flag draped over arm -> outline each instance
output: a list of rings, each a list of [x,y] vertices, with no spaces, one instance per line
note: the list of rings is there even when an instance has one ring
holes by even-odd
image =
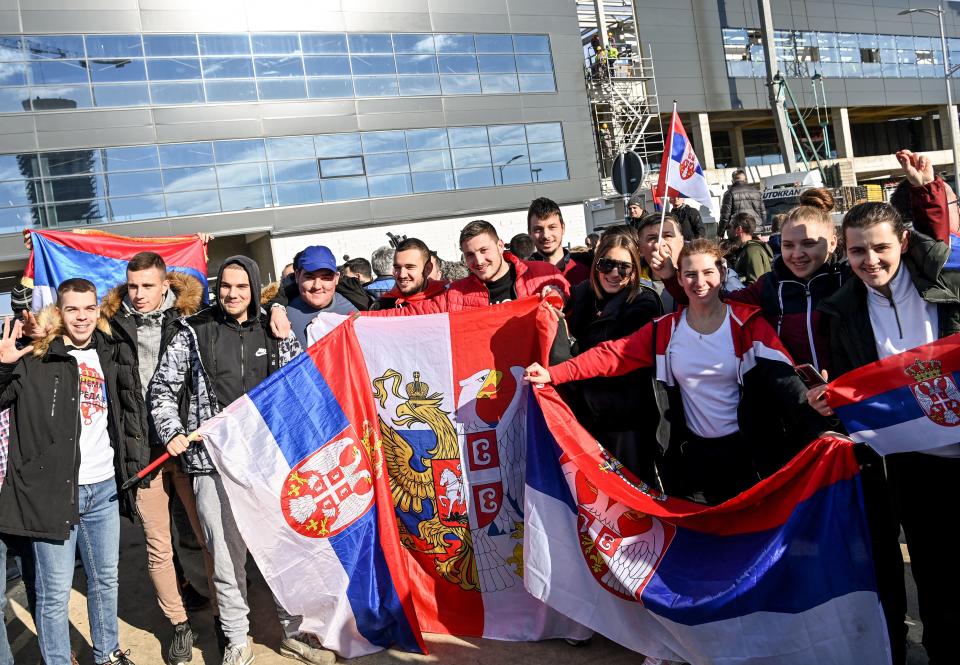
[[[155,252],[164,259],[168,270],[184,272],[196,278],[202,284],[205,302],[207,289],[207,260],[205,247],[196,235],[182,236],[133,238],[100,232],[90,233],[75,233],[67,231],[32,231],[31,235],[33,248],[24,274],[24,283],[33,287],[33,309],[37,310],[56,301],[56,288],[63,280],[80,277],[90,280],[96,286],[98,295],[102,298],[111,288],[126,281],[126,264],[135,254],[145,251]]]
[[[829,403],[853,439],[869,445],[881,454],[927,450],[960,443],[960,391],[958,387],[960,364],[960,335],[952,335],[856,369],[841,376],[831,383],[826,394]]]
[[[647,655],[701,665],[763,663],[802,665],[813,663],[890,663],[889,644],[876,590],[857,462],[849,442],[833,438],[817,439],[777,474],[724,504],[710,508],[667,497],[635,480],[582,429],[554,390],[546,386],[531,398],[527,438],[525,553],[526,588],[553,607],[619,643]]]

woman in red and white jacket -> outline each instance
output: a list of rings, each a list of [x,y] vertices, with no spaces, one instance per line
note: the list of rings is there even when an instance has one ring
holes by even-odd
[[[699,238],[686,246],[678,258],[679,278],[690,304],[681,311],[658,318],[630,336],[602,344],[570,360],[547,369],[535,364],[528,367],[525,376],[531,383],[563,383],[601,376],[619,376],[643,367],[655,367],[654,387],[660,418],[657,437],[664,454],[662,482],[667,493],[717,505],[741,492],[778,467],[827,427],[806,403],[806,390],[794,372],[790,356],[757,306],[722,302],[719,294],[725,275],[722,250],[713,242]]]

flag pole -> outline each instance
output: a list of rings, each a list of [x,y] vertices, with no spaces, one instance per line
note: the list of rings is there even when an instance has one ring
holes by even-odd
[[[169,452],[165,452],[146,467],[140,471],[134,476],[128,479],[121,487],[121,491],[126,491],[132,488],[149,475],[157,468],[167,461],[171,456]],[[192,442],[201,439],[196,430],[187,437],[188,441]]]
[[[673,106],[670,123],[670,129],[668,134],[667,157],[667,164],[668,174],[663,174],[664,182],[663,200],[661,208],[661,220],[658,235],[657,244],[658,248],[662,241],[663,231],[663,226],[665,218],[668,199],[669,185],[668,179],[669,169],[669,165],[672,158],[672,148],[677,107],[677,101],[673,99]]]

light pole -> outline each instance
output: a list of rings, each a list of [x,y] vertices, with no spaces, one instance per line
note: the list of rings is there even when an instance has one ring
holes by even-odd
[[[949,67],[947,44],[943,19],[944,11],[939,3],[936,9],[928,8],[913,8],[900,11],[898,15],[904,16],[915,13],[922,13],[938,17],[941,43],[947,105],[947,118],[942,120],[942,126],[949,128],[950,137],[953,154],[954,178],[954,192],[960,192],[960,126],[956,108],[953,103],[950,75],[955,71]]]
[[[503,171],[504,167],[508,165],[514,161],[521,158],[525,156],[524,154],[519,154],[510,158],[509,160],[502,164],[498,165],[499,172],[501,184],[502,185],[504,184],[503,177]]]

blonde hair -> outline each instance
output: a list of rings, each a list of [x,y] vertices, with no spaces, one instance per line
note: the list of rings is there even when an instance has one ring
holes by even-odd
[[[717,268],[724,271],[726,267],[724,260],[726,252],[717,242],[703,238],[698,238],[685,245],[677,260],[677,268],[681,270],[683,260],[691,256],[705,254],[713,257]]]
[[[835,200],[829,189],[823,188],[813,188],[803,191],[799,197],[799,205],[791,209],[785,216],[780,226],[781,232],[788,224],[797,223],[815,223],[828,226],[832,235],[837,233],[830,214],[835,206]]]

